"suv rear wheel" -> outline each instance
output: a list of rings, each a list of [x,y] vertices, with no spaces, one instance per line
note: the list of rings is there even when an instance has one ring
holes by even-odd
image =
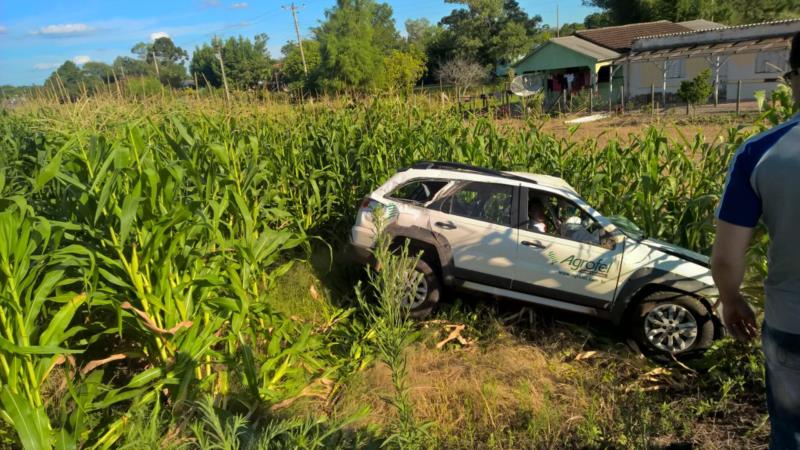
[[[706,349],[711,345],[715,335],[715,324],[712,316],[707,307],[698,299],[681,293],[666,291],[661,291],[650,294],[637,305],[631,318],[634,336],[643,349],[653,352],[672,354],[685,354]]]
[[[413,295],[406,298],[403,302],[402,305],[410,310],[410,316],[414,318],[423,318],[428,316],[432,311],[434,306],[439,300],[441,293],[441,285],[437,274],[425,260],[419,259],[415,267],[415,272],[421,273],[422,277]]]

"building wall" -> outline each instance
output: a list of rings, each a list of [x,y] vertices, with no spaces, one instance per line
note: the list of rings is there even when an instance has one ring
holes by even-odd
[[[774,81],[770,82],[763,81],[766,79],[773,78],[777,78],[783,74],[779,72],[767,73],[756,73],[757,53],[732,55],[723,69],[727,72],[726,95],[727,100],[735,100],[737,93],[737,81],[742,79],[742,98],[750,100],[755,98],[753,92],[760,91],[766,91],[768,94],[777,88],[779,83]],[[788,59],[788,52],[785,58]]]
[[[520,75],[528,72],[545,71],[573,67],[595,67],[596,60],[554,43],[550,41],[533,54],[518,63],[514,65],[515,73]]]
[[[780,77],[780,72],[768,73],[756,73],[757,53],[733,54],[720,70],[720,86],[719,97],[721,101],[735,101],[737,96],[737,81],[742,79],[742,100],[754,100],[754,92],[762,90],[768,93],[776,89],[779,83],[775,81],[768,82],[763,80]],[[661,94],[663,81],[661,65],[664,62],[641,62],[631,63],[626,69],[626,85],[630,96],[650,95],[651,85],[655,86],[657,97]],[[713,67],[704,57],[683,60],[683,70],[681,78],[667,78],[667,93],[676,93],[680,85],[681,81],[690,80],[699,74],[702,70],[707,69],[711,70],[713,83]],[[723,61],[727,56],[721,55]]]
[[[657,95],[661,93],[663,89],[663,61],[655,62],[636,62],[630,64],[628,89],[631,96],[648,95],[651,93],[651,85],[655,87]],[[701,72],[706,69],[711,69],[711,66],[705,58],[684,58],[681,60],[682,68],[679,78],[667,78],[667,93],[674,93],[678,90],[682,81],[691,80]],[[722,80],[723,75],[722,70],[720,74]]]

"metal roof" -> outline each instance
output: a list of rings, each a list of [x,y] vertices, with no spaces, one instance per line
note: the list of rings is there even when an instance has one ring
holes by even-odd
[[[575,32],[576,36],[612,50],[622,53],[626,52],[632,48],[633,41],[644,36],[660,35],[670,33],[675,33],[691,31],[689,28],[663,19],[662,21],[650,22],[583,30],[579,30]]]
[[[573,35],[564,37],[554,38],[549,41],[551,42],[595,59],[598,61],[605,61],[619,58],[621,54],[617,52],[585,40]]]
[[[780,25],[787,25],[796,23],[800,24],[800,19],[786,19],[784,20],[779,20],[732,26],[715,27],[703,29],[693,29],[681,32],[674,32],[653,34],[639,37],[635,40],[642,40],[654,38],[662,38],[666,37],[691,35],[695,33],[700,33],[708,31],[724,29],[725,31],[734,30],[743,30],[756,27]]]
[[[617,63],[626,62],[637,62],[660,61],[670,59],[683,58],[706,57],[767,51],[784,50],[790,48],[792,36],[785,37],[773,37],[762,39],[754,39],[730,42],[723,42],[712,44],[686,45],[682,46],[637,52],[633,52],[627,56],[616,61]]]
[[[702,19],[697,19],[688,21],[678,22],[678,24],[687,28],[694,31],[698,31],[714,29],[727,27],[727,25],[722,24]]]
[[[782,51],[791,47],[791,40],[796,33],[800,31],[800,19],[792,19],[704,30],[647,37],[635,40],[631,53],[620,59],[616,63],[627,62],[654,61],[681,58],[708,57],[725,55],[771,51]]]

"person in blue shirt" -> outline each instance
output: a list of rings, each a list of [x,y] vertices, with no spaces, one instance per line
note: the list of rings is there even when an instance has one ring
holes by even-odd
[[[757,224],[762,220],[769,233],[768,275],[765,281],[765,315],[761,335],[766,364],[767,403],[771,425],[770,449],[800,449],[800,113],[786,122],[746,141],[737,151],[732,161],[717,214],[716,237],[712,254],[712,274],[719,290],[723,321],[728,332],[736,339],[748,342],[757,336],[755,314],[740,292],[746,266],[746,252]],[[795,101],[800,102],[800,33],[793,38],[790,54],[790,70],[783,79],[792,87]]]

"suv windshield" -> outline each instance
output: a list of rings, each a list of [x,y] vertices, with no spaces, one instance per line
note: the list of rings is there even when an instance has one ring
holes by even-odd
[[[623,216],[607,216],[608,219],[627,236],[638,241],[644,240],[646,236],[643,230],[630,220]]]

